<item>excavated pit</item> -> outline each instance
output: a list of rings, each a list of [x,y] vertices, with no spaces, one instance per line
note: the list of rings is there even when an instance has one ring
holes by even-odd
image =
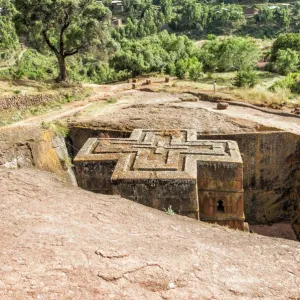
[[[267,131],[269,128],[261,128],[261,130],[256,132],[252,132],[228,134],[217,134],[209,135],[198,133],[198,140],[232,140],[237,142],[241,151],[244,163],[245,217],[250,226],[250,230],[263,235],[284,238],[294,240],[300,239],[300,212],[299,208],[300,198],[300,136],[295,134],[281,131]],[[66,140],[67,147],[71,157],[74,158],[83,145],[90,138],[102,137],[111,138],[126,138],[130,136],[131,131],[105,128],[73,126],[70,128],[70,132]]]
[[[212,135],[199,134],[197,139],[209,139],[213,140],[227,139],[236,141],[243,156],[244,166],[245,212],[246,220],[254,232],[269,236],[274,236],[291,239],[300,239],[300,136],[295,134],[281,131],[268,131],[264,127],[261,132],[253,132]],[[45,170],[53,172],[63,177],[69,182],[73,182],[72,173],[64,150],[65,146],[63,140],[58,139],[49,132],[42,130],[24,128],[16,131],[6,130],[0,130],[0,165],[16,168],[33,166]],[[125,138],[130,136],[132,130],[119,130],[115,128],[104,128],[72,125],[68,136],[65,141],[71,158],[73,158],[89,137],[108,137]]]

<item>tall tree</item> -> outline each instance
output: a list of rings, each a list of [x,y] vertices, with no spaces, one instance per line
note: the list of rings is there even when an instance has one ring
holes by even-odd
[[[66,58],[75,54],[89,50],[92,46],[101,46],[106,39],[110,16],[110,12],[100,1],[92,0],[15,0],[15,6],[19,12],[17,19],[18,29],[37,50],[41,51],[45,47],[51,50],[55,55],[57,59],[59,68],[59,74],[58,81],[67,81]]]
[[[162,0],[160,1],[161,3],[161,9],[165,17],[166,21],[166,22],[170,22],[172,16],[173,10],[172,4],[172,0]]]
[[[15,15],[16,11],[11,1],[7,0],[0,0],[0,58],[5,57],[9,50],[10,51],[18,46],[18,37],[16,33],[15,28],[13,21],[13,16]]]

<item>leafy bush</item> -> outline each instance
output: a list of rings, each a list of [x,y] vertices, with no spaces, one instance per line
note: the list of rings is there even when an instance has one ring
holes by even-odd
[[[25,52],[21,60],[17,64],[11,71],[11,73],[14,79],[22,79],[24,78],[34,80],[43,80],[52,79],[57,74],[56,71],[55,58],[48,56],[43,55],[35,50],[31,49]]]
[[[194,63],[191,67],[190,65],[189,72],[189,78],[192,80],[196,81],[203,76],[203,66],[201,62],[198,62]]]
[[[178,78],[180,79],[184,79],[188,71],[188,61],[183,59],[179,60],[176,64],[176,69],[175,73]]]
[[[70,60],[68,68],[67,67],[68,72],[68,76],[71,81],[80,82],[90,82],[100,84],[105,83],[109,83],[114,81],[123,80],[127,78],[127,72],[119,72],[110,67],[108,63],[102,62],[98,60],[95,56],[85,56],[83,57],[79,57],[75,58],[75,57]]]
[[[199,3],[199,1],[193,0],[177,0],[178,7],[177,12],[170,24],[173,29],[178,30],[191,30],[198,34],[205,32],[209,33],[228,34],[241,28],[246,22],[245,17],[243,13],[242,6],[238,5],[230,4],[212,5],[204,3]]]
[[[287,89],[291,91],[293,93],[300,94],[300,73],[291,73],[282,80],[276,82],[271,88],[271,90],[275,92],[280,89]]]
[[[294,50],[298,52],[299,52],[300,46],[300,34],[298,33],[289,33],[287,34],[282,34],[277,38],[273,44],[271,51],[271,61],[276,61],[279,53],[279,50],[288,50],[286,49]]]
[[[278,71],[280,74],[285,75],[292,72],[296,72],[298,70],[299,66],[299,56],[298,52],[289,48],[285,50],[279,49],[277,55],[276,63]]]
[[[234,84],[237,87],[254,87],[258,82],[258,76],[256,71],[250,68],[245,68],[247,69],[241,69],[241,70],[237,72],[237,75],[235,79]]]
[[[0,0],[0,59],[5,59],[11,56],[11,53],[18,48],[19,44],[19,40],[15,29],[15,25],[13,21],[13,18],[16,13],[14,6],[11,1],[7,0]]]
[[[66,137],[67,136],[69,132],[69,128],[63,123],[59,121],[54,121],[49,123],[43,122],[41,124],[41,128],[50,130],[57,135],[62,135],[60,136]]]

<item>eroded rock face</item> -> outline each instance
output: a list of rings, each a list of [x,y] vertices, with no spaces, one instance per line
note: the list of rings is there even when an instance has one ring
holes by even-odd
[[[33,151],[33,147],[36,145],[35,142],[38,138],[39,134],[37,131],[31,130],[27,133],[23,132],[22,130],[18,130],[0,129],[0,165],[13,168],[17,168],[25,166],[34,166]]]
[[[288,179],[290,181],[295,183],[291,186],[290,194],[290,198],[293,204],[295,212],[292,222],[292,226],[297,236],[298,240],[300,240],[300,143],[299,141],[295,154],[290,156],[288,162],[292,170]]]
[[[164,131],[135,129],[128,139],[89,139],[78,154],[74,160],[79,187],[96,192],[121,195],[123,197],[154,208],[161,209],[172,208],[176,213],[209,222],[216,223],[244,230],[243,179],[243,164],[236,141],[197,141],[197,132],[192,130]]]
[[[299,150],[300,136],[286,132],[269,132],[264,133],[246,133],[231,135],[207,135],[199,136],[203,139],[218,139],[222,140],[226,139],[235,140],[238,144],[243,157],[244,167],[245,213],[247,222],[254,224],[266,224],[294,218],[295,210],[300,200],[299,185],[299,168],[300,156]]]
[[[65,180],[75,185],[77,184],[74,174],[71,167],[68,163],[69,157],[65,142],[64,137],[56,135],[52,132],[48,130],[44,130],[34,127],[27,127],[21,128],[22,127],[12,130],[10,128],[0,129],[0,166],[1,166],[11,169],[16,169],[26,167],[31,167],[35,166],[43,170],[50,171],[59,175]]]

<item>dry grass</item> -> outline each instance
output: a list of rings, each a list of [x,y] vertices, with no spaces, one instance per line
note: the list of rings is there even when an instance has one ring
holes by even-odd
[[[60,109],[62,105],[66,104],[70,102],[79,100],[88,96],[89,92],[89,89],[83,88],[79,85],[75,86],[68,85],[66,86],[54,84],[53,82],[40,82],[29,80],[22,80],[12,81],[6,80],[8,81],[0,81],[0,97],[11,97],[15,95],[24,96],[30,95],[32,96],[40,94],[54,95],[58,96],[56,100],[52,101],[36,106],[20,109],[0,110],[0,126],[4,126],[27,118],[33,116],[39,115],[47,112],[56,110]]]
[[[81,85],[67,85],[65,86],[56,84],[53,81],[45,82],[29,80],[0,80],[0,98],[10,96],[23,94],[30,95],[35,95],[43,93],[48,94],[57,94],[61,92],[67,92],[72,90],[77,87],[81,87]]]
[[[230,91],[230,93],[233,97],[234,99],[237,98],[236,100],[243,101],[248,103],[257,104],[263,104],[267,105],[276,104],[288,103],[289,101],[290,92],[287,90],[281,89],[283,90],[279,90],[275,93],[271,92],[271,91],[253,88],[244,88],[242,89],[234,89]]]
[[[245,102],[256,105],[264,105],[269,106],[273,104],[279,105],[283,103],[293,104],[299,102],[299,98],[292,98],[290,91],[285,89],[279,90],[274,93],[268,89],[277,81],[282,79],[283,77],[277,74],[266,72],[258,71],[259,83],[255,88],[235,88],[232,84],[236,75],[236,72],[219,73],[211,74],[210,76],[206,75],[197,82],[186,80],[179,80],[175,78],[172,78],[169,84],[164,84],[152,85],[152,90],[157,91],[179,93],[191,91],[209,93],[207,94],[212,94],[213,90],[213,82],[216,81],[217,85],[217,95],[226,98],[238,101]]]
[[[32,95],[41,93],[45,93],[50,91],[54,92],[50,85],[45,83],[32,81],[30,80],[22,80],[12,81],[6,80],[8,81],[0,81],[0,97],[11,96],[18,94],[21,94],[21,92]]]

